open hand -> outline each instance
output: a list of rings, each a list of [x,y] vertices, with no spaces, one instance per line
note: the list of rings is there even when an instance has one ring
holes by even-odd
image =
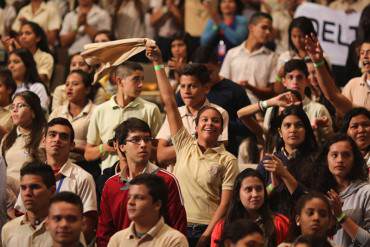
[[[312,35],[306,35],[305,40],[305,49],[308,54],[313,62],[319,62],[323,60],[323,51],[321,46],[317,38],[314,34],[310,34]]]
[[[269,158],[263,160],[264,169],[270,172],[275,173],[276,177],[282,177],[285,175],[286,169],[286,168],[280,158],[273,154],[267,154],[265,155]]]
[[[334,216],[339,217],[342,213],[342,209],[343,203],[340,198],[338,194],[335,190],[331,189],[327,192],[327,193],[329,201],[331,205],[331,206]]]
[[[329,121],[328,117],[324,116],[322,117],[315,118],[311,124],[311,125],[313,129],[317,129],[321,127],[323,128],[324,127],[328,127],[329,123]]]

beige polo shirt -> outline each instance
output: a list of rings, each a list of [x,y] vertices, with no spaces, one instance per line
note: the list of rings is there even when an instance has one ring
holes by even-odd
[[[219,205],[221,198],[221,192],[224,190],[232,190],[236,176],[239,172],[237,164],[237,159],[230,153],[226,151],[223,145],[214,148],[208,149],[203,153],[200,148],[196,139],[192,138],[185,128],[181,128],[172,139],[176,152],[177,162],[174,168],[174,173],[179,182],[184,201],[185,208],[187,215],[187,220],[189,223],[204,224],[208,225],[212,218],[214,213]]]
[[[12,220],[4,225],[2,229],[1,235],[2,247],[35,247],[33,246],[42,247],[51,247],[53,242],[50,233],[46,229],[46,219],[34,228],[30,224],[27,219],[26,215],[23,215]]]
[[[36,63],[38,73],[41,75],[43,74],[48,76],[47,77],[50,81],[53,72],[54,62],[52,55],[39,49],[38,48],[33,57]]]
[[[9,108],[10,105],[9,105],[5,107],[0,107],[0,126],[2,127],[9,132],[13,126],[13,124],[11,116],[11,112]]]
[[[68,107],[70,107],[68,103],[55,109],[49,116],[49,121],[53,119],[58,117],[62,117],[68,119],[72,125],[75,135],[75,140],[76,145],[86,144],[86,140],[89,122],[93,111],[96,106],[89,99],[89,101],[78,115],[74,117],[70,114]],[[84,159],[83,155],[78,153],[70,152],[70,158],[74,161],[83,161]]]
[[[245,47],[245,41],[242,44],[229,50],[226,55],[220,71],[220,76],[224,78],[229,79],[235,82],[238,82],[243,80],[247,80],[249,84],[258,87],[265,87],[274,82],[275,81],[276,73],[277,56],[274,52],[263,46],[259,49],[252,52],[248,51]],[[249,97],[252,103],[256,103],[258,99],[250,90],[246,90]]]
[[[30,21],[34,22],[38,24],[42,27],[44,31],[58,30],[61,26],[61,17],[57,9],[53,3],[45,3],[44,0],[41,4],[40,8],[34,13],[32,11],[31,3],[22,8],[19,12],[12,26],[12,30],[19,32],[20,28],[20,18],[23,17]]]
[[[357,77],[352,79],[347,83],[343,89],[342,94],[348,98],[352,103],[355,106],[360,107],[364,107],[369,110],[370,110],[370,87],[368,84],[367,80],[370,80],[365,72],[361,77]]]
[[[195,137],[196,129],[195,131],[196,125],[195,121],[196,117],[197,116],[193,116],[189,110],[186,105],[185,105],[178,108],[180,115],[182,119],[182,122],[185,128],[192,136],[193,137]],[[207,98],[206,100],[201,108],[205,107],[206,106],[211,106],[215,108],[222,114],[223,120],[223,131],[218,140],[222,142],[223,141],[228,141],[228,125],[229,117],[227,111],[225,110],[221,107],[215,104],[211,103],[210,103]],[[163,139],[169,142],[171,142],[171,136],[170,129],[168,121],[167,116],[163,124],[156,137],[156,139]]]
[[[18,126],[17,131],[17,137],[15,141],[11,147],[5,152],[5,160],[7,164],[7,176],[9,176],[17,180],[18,182],[20,179],[20,171],[26,162],[31,162],[32,158],[29,153],[25,148],[25,147],[28,142],[30,137],[30,133],[22,133]]]
[[[86,213],[90,211],[97,211],[97,200],[95,184],[93,177],[87,172],[83,169],[77,165],[68,160],[61,168],[59,172],[56,176],[57,179],[56,184],[56,192],[67,191],[72,192],[76,194],[81,198],[83,205],[83,212]],[[21,212],[25,212],[26,211],[20,194],[19,194],[14,208]]]
[[[96,107],[91,117],[91,120],[88,128],[87,139],[87,143],[93,145],[97,145],[108,142],[114,135],[114,129],[121,123],[129,118],[134,117],[145,121],[149,126],[154,137],[157,133],[162,123],[162,117],[159,109],[155,104],[138,97],[133,101],[124,107],[120,107],[116,102],[116,96],[112,96],[110,100]],[[101,166],[103,170],[112,166],[118,159],[117,155],[109,154],[107,158],[103,160]]]
[[[129,227],[116,233],[111,237],[107,247],[162,247],[187,247],[189,246],[186,238],[183,234],[164,223],[163,217],[161,217],[159,221],[146,233],[142,237],[138,238],[135,233],[134,221],[133,223],[132,221]]]

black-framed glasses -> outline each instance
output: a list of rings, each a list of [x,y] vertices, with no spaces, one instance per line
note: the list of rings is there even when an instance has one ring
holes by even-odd
[[[126,139],[127,142],[130,142],[136,144],[140,144],[142,140],[143,141],[145,142],[143,143],[151,143],[154,139],[153,137],[149,136],[135,136],[129,139]]]
[[[18,110],[24,108],[29,107],[29,105],[23,103],[19,103],[17,104],[11,104],[9,107],[10,110],[12,111],[16,109]]]

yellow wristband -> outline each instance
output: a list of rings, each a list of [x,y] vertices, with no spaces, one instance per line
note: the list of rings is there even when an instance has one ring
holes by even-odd
[[[99,147],[99,152],[101,156],[104,156],[105,152],[103,148],[103,144],[100,144]]]
[[[270,193],[272,192],[274,188],[272,184],[269,184],[266,188],[267,192]]]
[[[159,71],[164,68],[164,65],[162,64],[158,65],[154,65],[154,69],[155,71]]]

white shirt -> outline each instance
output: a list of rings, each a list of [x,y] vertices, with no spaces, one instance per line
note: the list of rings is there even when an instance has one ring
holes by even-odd
[[[103,30],[111,30],[111,18],[108,13],[108,12],[102,9],[94,4],[90,10],[87,15],[87,23],[98,31]],[[74,42],[73,42],[68,51],[70,55],[83,51],[83,45],[93,42],[92,41],[89,35],[83,31],[85,27],[80,26]],[[64,35],[72,31],[77,28],[79,7],[75,10],[70,12],[65,16],[60,34],[60,35]]]
[[[220,76],[224,78],[229,79],[235,82],[238,82],[243,80],[247,80],[249,84],[258,87],[266,87],[269,83],[273,83],[275,81],[276,73],[276,67],[277,57],[275,53],[267,48],[263,46],[259,49],[252,52],[248,51],[245,47],[245,41],[242,44],[234,48],[230,49],[227,53],[221,68],[220,72]],[[253,93],[248,90],[247,91],[248,96],[252,103],[256,103],[258,99]]]

